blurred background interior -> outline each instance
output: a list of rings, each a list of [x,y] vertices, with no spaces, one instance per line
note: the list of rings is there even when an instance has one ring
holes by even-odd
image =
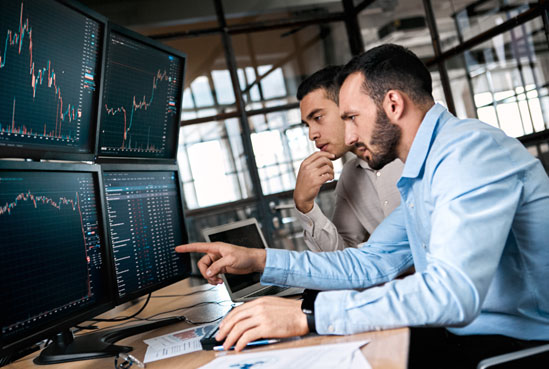
[[[186,220],[191,242],[203,240],[200,229],[251,217],[258,218],[270,247],[305,250],[301,229],[295,218],[292,193],[301,161],[316,150],[308,139],[307,129],[301,122],[298,102],[295,97],[297,87],[304,78],[326,65],[346,63],[354,55],[383,43],[391,42],[406,46],[422,58],[432,73],[435,99],[459,117],[476,117],[503,130],[509,135],[518,138],[549,170],[549,100],[548,91],[549,69],[549,30],[547,1],[501,0],[221,0],[183,1],[167,0],[81,0],[85,5],[118,23],[188,54],[178,156],[184,187]],[[334,204],[335,181],[324,186],[317,203],[329,217]],[[340,159],[336,166],[336,180],[343,165]]]

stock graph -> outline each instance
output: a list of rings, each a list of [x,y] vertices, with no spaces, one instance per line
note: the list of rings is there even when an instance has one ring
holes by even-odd
[[[2,272],[3,286],[0,292],[2,320],[2,335],[14,334],[37,322],[46,322],[63,314],[67,314],[81,306],[93,303],[97,292],[101,289],[97,282],[102,265],[93,175],[86,173],[1,171],[0,176],[0,233],[3,239],[0,248],[0,268]]]
[[[174,158],[177,143],[170,139],[179,129],[180,118],[177,113],[180,102],[183,67],[181,59],[145,43],[112,31],[109,38],[100,127],[100,155],[163,158]]]
[[[90,126],[97,119],[98,83],[96,73],[100,65],[103,29],[100,23],[58,3],[35,0],[13,1],[2,0],[2,9],[0,18],[0,146],[29,148],[76,152],[90,152]]]

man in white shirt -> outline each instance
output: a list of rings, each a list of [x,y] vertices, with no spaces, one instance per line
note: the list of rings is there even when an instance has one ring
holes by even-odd
[[[344,124],[340,117],[337,103],[338,87],[335,80],[341,66],[330,66],[316,72],[301,83],[297,92],[303,123],[307,125],[309,130],[309,137],[320,151],[314,153],[304,160],[300,167],[294,192],[294,199],[299,219],[304,231],[304,238],[308,248],[314,251],[334,251],[357,245],[367,240],[369,236],[381,222],[387,216],[400,204],[400,195],[396,187],[396,183],[402,174],[403,163],[398,159],[378,171],[371,169],[364,160],[354,157],[345,164],[336,187],[336,201],[332,222],[327,218],[314,201],[318,194],[322,184],[334,178],[334,171],[332,161],[341,157],[352,148],[344,143]]]

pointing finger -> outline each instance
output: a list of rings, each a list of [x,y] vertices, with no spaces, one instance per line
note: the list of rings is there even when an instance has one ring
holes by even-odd
[[[202,252],[200,253],[214,252],[218,251],[218,247],[214,244],[210,243],[203,243],[197,242],[199,243],[193,243],[181,245],[176,247],[175,251],[180,253],[191,252]]]

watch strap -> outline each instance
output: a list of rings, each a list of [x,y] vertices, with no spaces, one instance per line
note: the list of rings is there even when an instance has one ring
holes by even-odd
[[[302,312],[306,314],[308,328],[310,333],[316,333],[316,327],[315,320],[314,307],[315,301],[317,296],[320,291],[316,290],[312,290],[306,289],[302,295],[303,299],[302,301],[301,308]]]

